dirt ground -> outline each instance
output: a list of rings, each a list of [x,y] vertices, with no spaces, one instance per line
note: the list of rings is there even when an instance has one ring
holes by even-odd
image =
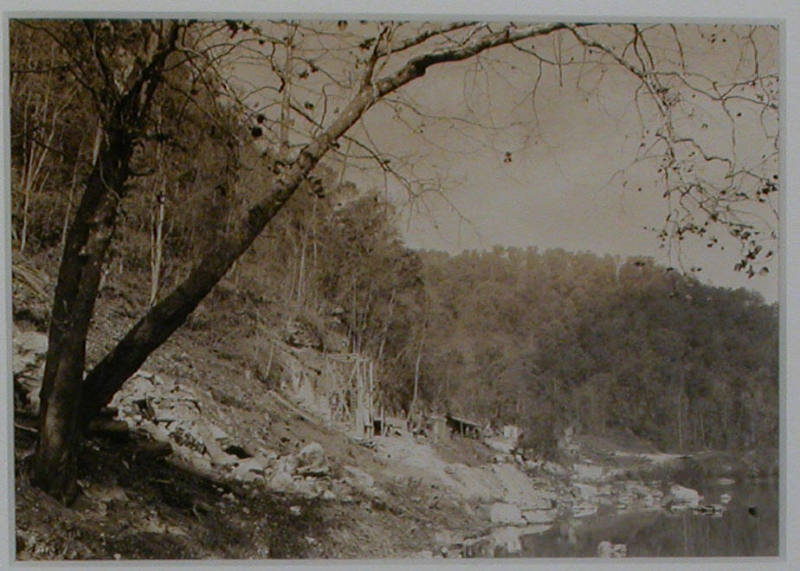
[[[97,437],[87,442],[81,453],[80,483],[83,493],[72,507],[63,506],[30,484],[28,473],[30,455],[35,444],[33,432],[18,428],[15,435],[16,455],[16,548],[18,560],[169,559],[353,558],[380,558],[408,556],[435,545],[437,531],[451,527],[473,530],[481,526],[477,518],[463,517],[463,506],[414,481],[401,480],[383,485],[386,494],[379,498],[355,497],[348,502],[306,499],[273,492],[262,486],[212,480],[164,461],[141,455],[140,441],[112,442]]]

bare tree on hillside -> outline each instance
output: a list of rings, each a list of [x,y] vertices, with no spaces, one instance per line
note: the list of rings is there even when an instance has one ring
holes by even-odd
[[[642,118],[641,146],[635,162],[651,164],[663,181],[663,193],[671,206],[661,237],[670,242],[690,233],[713,239],[713,229],[730,232],[743,244],[742,270],[758,272],[770,256],[756,226],[760,212],[751,205],[770,204],[777,189],[777,72],[774,64],[762,62],[761,52],[775,42],[775,30],[762,27],[728,27],[711,35],[710,29],[694,27],[539,23],[527,24],[467,22],[444,24],[389,22],[305,22],[63,21],[27,23],[71,57],[71,71],[92,103],[103,129],[101,145],[67,236],[54,300],[42,397],[41,430],[34,466],[34,482],[67,503],[75,496],[75,452],[81,426],[94,417],[154,350],[170,337],[302,185],[314,180],[314,169],[327,154],[341,157],[350,149],[349,166],[371,162],[418,194],[431,187],[401,149],[414,139],[395,137],[390,147],[371,136],[370,113],[392,111],[392,127],[420,138],[429,124],[441,120],[470,129],[483,126],[483,113],[494,113],[491,98],[474,108],[480,89],[470,94],[473,113],[467,120],[439,110],[429,112],[407,91],[416,83],[436,84],[449,67],[470,63],[493,70],[492,77],[521,79],[519,71],[508,67],[509,58],[526,67],[522,82],[534,103],[547,69],[557,78],[591,76],[596,82],[612,70],[624,71],[631,98]],[[183,280],[154,303],[113,349],[84,376],[87,329],[94,309],[100,277],[116,225],[119,203],[136,173],[131,162],[153,119],[153,104],[168,75],[181,68],[203,69],[196,77],[216,77],[213,85],[198,85],[185,94],[189,98],[202,88],[212,89],[217,100],[247,116],[273,179],[256,190],[239,217],[231,221]],[[737,138],[754,124],[764,133],[765,149],[755,157],[741,148]],[[721,48],[723,34],[735,56],[724,69],[705,69],[713,51]],[[707,129],[728,131],[725,141],[703,135]],[[705,49],[689,49],[702,40]]]

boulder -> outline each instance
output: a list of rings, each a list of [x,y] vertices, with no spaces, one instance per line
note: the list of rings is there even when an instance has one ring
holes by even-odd
[[[209,458],[193,449],[185,446],[184,445],[172,445],[173,451],[173,455],[183,463],[190,466],[196,472],[211,478],[215,477],[219,473],[213,467]]]
[[[39,395],[41,387],[41,374],[34,376],[24,373],[14,377],[14,397],[15,407],[35,415],[39,413],[40,401]]]
[[[598,495],[598,487],[588,484],[574,483],[573,488],[577,490],[577,493],[579,497],[585,500],[594,500]]]
[[[353,488],[362,491],[368,490],[374,486],[374,480],[372,476],[366,472],[356,467],[346,465],[342,468],[345,473],[344,481]]]
[[[321,496],[325,488],[322,485],[321,481],[316,479],[307,479],[302,479],[294,480],[293,485],[293,492],[307,499],[315,499]]]
[[[526,497],[523,504],[522,502],[520,507],[524,510],[549,510],[555,507],[554,501],[546,492],[542,491],[538,495]]]
[[[151,379],[144,376],[142,372],[138,372],[134,376],[127,380],[120,390],[115,394],[111,402],[111,406],[118,408],[121,412],[130,416],[136,413],[145,413],[146,405],[148,399],[154,392],[154,388]]]
[[[329,471],[327,464],[323,447],[318,443],[314,442],[301,449],[298,455],[298,464],[297,473],[303,475],[314,475],[318,476],[327,475]]]
[[[294,482],[291,474],[281,470],[276,470],[268,482],[269,488],[279,492],[288,492],[294,488]]]
[[[574,464],[573,468],[575,479],[586,482],[591,481],[597,481],[602,479],[603,475],[603,468],[600,466],[588,464]]]
[[[39,410],[39,395],[47,348],[47,335],[33,331],[23,331],[14,326],[13,337],[12,368],[14,384],[15,405],[33,414],[37,414]]]
[[[277,461],[276,468],[276,472],[283,472],[291,476],[295,472],[299,465],[298,457],[292,454],[288,454],[288,455],[280,457]]]
[[[697,491],[674,483],[670,488],[670,493],[665,499],[666,503],[670,504],[674,507],[689,507],[693,508],[698,506],[702,497]]]
[[[330,485],[331,487],[331,492],[343,503],[352,503],[356,500],[351,496],[352,488],[345,481],[339,480],[332,480]]]
[[[207,423],[199,418],[195,418],[194,424],[189,424],[194,428],[195,434],[199,436],[199,441],[203,443],[206,452],[211,458],[213,463],[222,466],[227,466],[238,463],[239,458],[224,451],[221,445],[213,435],[211,428],[213,424]]]
[[[14,328],[12,364],[14,375],[36,367],[43,363],[47,351],[48,339],[46,334],[33,331],[23,331],[17,328]]]
[[[170,433],[165,426],[161,425],[150,424],[146,426],[146,430],[157,442],[169,443],[171,439],[170,437]],[[125,420],[129,427],[134,428],[137,423],[136,415],[133,417],[127,417]],[[138,416],[138,423],[143,420],[141,416]]]
[[[525,521],[519,508],[512,504],[497,502],[490,507],[489,512],[489,519],[494,524],[519,525],[524,525]]]
[[[264,458],[253,457],[240,461],[233,471],[234,477],[239,478],[247,475],[251,473],[261,476],[265,473],[267,462]]]
[[[231,438],[224,430],[213,423],[208,423],[209,432],[212,437],[223,445],[229,445],[231,442]]]
[[[614,544],[609,541],[603,541],[598,544],[597,551],[598,557],[605,558],[623,558],[627,557],[627,546],[624,544]]]
[[[543,462],[539,460],[524,460],[523,464],[523,468],[528,471],[533,472],[538,471],[542,466]]]
[[[546,461],[541,467],[544,472],[556,476],[567,476],[568,472],[565,468],[551,461]]]
[[[232,475],[236,480],[247,483],[251,483],[260,480],[264,479],[263,475],[257,473],[253,471],[239,469],[242,468],[237,466],[233,471]]]

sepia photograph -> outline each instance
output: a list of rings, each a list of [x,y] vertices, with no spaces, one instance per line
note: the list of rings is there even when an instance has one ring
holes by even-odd
[[[781,344],[785,159],[783,23],[777,20],[504,17],[249,14],[152,16],[21,13],[5,14],[3,242],[8,253],[8,368],[10,555],[12,562],[225,560],[396,561],[623,559],[774,561],[785,555],[784,534]]]

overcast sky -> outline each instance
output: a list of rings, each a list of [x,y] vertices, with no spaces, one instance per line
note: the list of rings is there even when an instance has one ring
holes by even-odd
[[[432,189],[443,189],[442,195],[427,192],[412,210],[405,202],[406,192],[390,178],[387,183],[395,200],[406,207],[401,225],[408,246],[458,252],[465,249],[486,249],[496,245],[563,249],[624,256],[651,256],[664,265],[702,268],[695,276],[712,285],[756,289],[769,301],[777,300],[777,263],[772,264],[769,275],[750,278],[732,268],[740,258],[737,243],[717,233],[726,250],[706,248],[708,240],[686,239],[680,253],[662,248],[652,227],[660,228],[669,209],[653,162],[633,164],[641,139],[641,129],[647,127],[632,101],[637,83],[618,69],[579,68],[545,68],[538,82],[535,101],[531,93],[538,70],[529,57],[499,50],[486,59],[442,66],[407,88],[403,95],[431,115],[451,115],[462,112],[466,100],[475,113],[465,115],[476,123],[424,120],[424,141],[399,127],[392,108],[375,109],[363,122],[378,147],[400,160]],[[736,63],[727,52],[707,52],[707,45],[685,45],[686,56],[698,58],[700,69],[716,71]],[[765,142],[758,118],[753,116],[751,126],[739,127],[738,153],[761,152]],[[702,123],[710,123],[712,136],[727,142],[729,129],[711,114],[697,119],[697,132]],[[772,44],[762,46],[762,65],[778,69],[777,33],[772,33]],[[405,112],[404,119],[418,126],[419,117]],[[361,184],[383,185],[383,180],[363,178]],[[767,226],[774,228],[777,222],[766,215]]]

